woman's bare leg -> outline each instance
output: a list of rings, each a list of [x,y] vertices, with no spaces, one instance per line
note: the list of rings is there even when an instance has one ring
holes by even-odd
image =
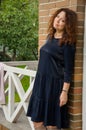
[[[46,128],[43,124],[43,122],[33,122],[35,130],[46,130]]]
[[[33,122],[35,128],[43,125],[43,122]]]
[[[47,130],[45,129],[50,130],[60,130],[55,126],[47,126],[47,129],[43,124],[43,122],[33,122],[35,130]]]
[[[47,126],[47,130],[57,130],[59,129],[55,126]]]

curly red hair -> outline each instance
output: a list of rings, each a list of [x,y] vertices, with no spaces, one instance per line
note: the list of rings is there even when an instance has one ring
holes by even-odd
[[[76,39],[77,25],[77,16],[76,12],[75,12],[72,10],[68,8],[60,8],[62,9],[58,9],[51,17],[49,22],[48,31],[47,29],[49,38],[53,39],[51,38],[53,38],[56,31],[54,27],[53,28],[53,23],[55,18],[60,12],[64,11],[66,14],[66,23],[63,35],[61,39],[60,40],[60,45],[67,43],[72,44],[76,43]]]

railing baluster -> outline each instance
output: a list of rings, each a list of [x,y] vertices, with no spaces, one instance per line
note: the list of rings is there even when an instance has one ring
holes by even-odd
[[[8,85],[9,89],[8,96],[8,105],[9,115],[11,118],[13,111],[14,113],[15,102],[14,104],[15,100],[14,102],[15,98],[14,100],[15,94],[14,96],[15,92],[15,88],[14,85],[12,81],[11,72],[9,74],[9,79],[8,83],[9,81]]]

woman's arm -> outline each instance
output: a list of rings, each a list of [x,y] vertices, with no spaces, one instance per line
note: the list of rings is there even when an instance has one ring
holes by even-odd
[[[64,81],[62,91],[60,97],[60,106],[62,106],[66,104],[68,99],[68,92],[70,87],[70,83],[71,81],[72,75],[74,64],[75,49],[75,47],[71,45],[67,45],[69,44],[65,45],[64,46]]]

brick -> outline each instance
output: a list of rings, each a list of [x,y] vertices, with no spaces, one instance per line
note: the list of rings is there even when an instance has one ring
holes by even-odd
[[[46,39],[46,35],[40,35],[39,40],[45,40]]]
[[[78,21],[77,26],[82,26],[80,27],[84,26],[84,21]]]
[[[52,8],[56,8],[56,2],[52,3],[47,3],[39,5],[39,9],[42,10],[47,10]]]
[[[39,16],[48,16],[49,14],[49,10],[40,11],[42,10],[39,11]]]
[[[85,5],[85,0],[77,0],[78,5]]]
[[[46,17],[40,17],[39,19],[39,23],[45,22],[44,23],[48,22],[50,17],[48,16],[49,17],[44,16]]]
[[[83,61],[81,60],[75,60],[75,66],[78,67],[82,67],[83,65]]]
[[[57,8],[52,8],[49,10],[49,14],[51,14],[51,15],[57,10],[59,9]]]
[[[79,47],[83,47],[84,43],[83,39],[81,40],[77,39],[77,41],[76,46]]]
[[[73,107],[81,107],[82,105],[82,101],[81,100],[79,101],[75,101],[69,100],[68,103],[69,106],[71,107],[75,106]]]
[[[85,6],[77,6],[77,12],[84,12],[85,10]]]
[[[81,68],[75,68],[74,71],[75,74],[82,74],[83,73],[83,69]]]
[[[72,108],[74,107],[69,107],[69,113],[75,114],[79,114],[80,113],[81,115],[82,111],[82,108],[80,107]]]
[[[71,83],[71,87],[75,88],[76,87],[82,87],[82,81],[77,81],[79,82],[74,81],[74,83],[73,80]]]
[[[70,0],[70,5],[77,5],[77,0]]]
[[[82,34],[77,36],[78,40],[83,40],[84,39],[84,35]]]
[[[44,4],[39,4],[39,9],[41,10],[45,10],[53,8],[60,8],[66,6],[70,5],[69,4],[69,0],[60,1],[62,0],[58,1],[53,2],[55,1],[51,2],[47,3],[47,2]],[[43,5],[44,5],[44,6],[43,7]]]
[[[56,3],[56,7],[59,8],[66,6],[67,6],[71,3],[70,2],[69,0],[63,0],[65,1],[60,1]]]
[[[77,11],[77,6],[75,5],[71,5],[70,8],[71,9],[74,11]]]
[[[70,121],[70,126],[71,126],[75,129],[78,127],[82,127],[82,121],[76,121],[78,122],[74,121]]]
[[[75,101],[79,100],[82,100],[82,94],[71,94],[73,93],[69,94],[69,99],[72,100],[77,100]]]
[[[84,28],[82,27],[78,27],[77,30],[78,33],[84,33]]]
[[[80,127],[76,128],[71,128],[68,130],[82,130],[82,128]]]
[[[41,46],[45,43],[45,40],[40,40],[39,43],[39,47],[38,47],[40,50]]]
[[[42,34],[43,34],[43,29],[40,29],[39,31],[39,35]]]
[[[81,47],[76,47],[76,53],[80,53],[79,54],[81,53],[82,55],[83,51],[83,48]]]
[[[70,93],[77,94],[81,94],[82,92],[82,88],[81,87],[77,87],[75,88],[71,87],[70,92]]]
[[[39,32],[39,36],[41,34],[45,34],[46,36],[47,30],[46,28],[40,28]]]
[[[75,60],[80,60],[78,61],[83,60],[83,55],[78,53],[76,53],[75,58]]]
[[[74,78],[75,81],[82,81],[83,77],[83,75],[81,74],[75,74],[73,78]]]
[[[55,0],[58,2],[62,2],[64,0]],[[54,0],[49,0],[49,2],[54,2]]]
[[[39,26],[40,29],[44,27],[45,28],[47,29],[48,25],[47,23],[40,23]]]
[[[39,0],[39,4],[42,3],[48,3],[50,1],[48,0]]]
[[[82,120],[82,114],[74,114],[76,115],[70,114],[70,119],[74,121],[81,120]]]
[[[78,20],[80,20],[84,21],[85,17],[84,13],[80,13],[82,12],[78,13],[77,12]]]

